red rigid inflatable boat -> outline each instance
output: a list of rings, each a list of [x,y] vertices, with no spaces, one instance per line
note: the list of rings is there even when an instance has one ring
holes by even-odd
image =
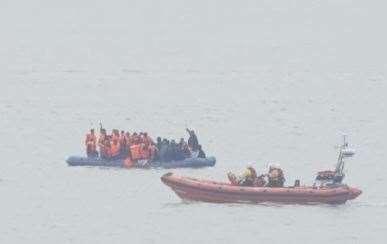
[[[222,203],[256,203],[269,202],[292,203],[299,203],[303,204],[312,203],[318,203],[339,204],[344,203],[348,200],[354,199],[361,194],[361,190],[343,185],[337,185],[333,187],[283,187],[279,188],[263,187],[254,187],[238,186],[227,183],[204,180],[181,176],[171,173],[167,173],[161,177],[162,182],[170,187],[180,198],[188,200],[209,202]]]
[[[161,180],[174,191],[177,195],[183,199],[209,202],[228,203],[253,203],[270,202],[293,203],[299,203],[303,204],[312,203],[317,203],[340,204],[356,198],[362,193],[359,189],[350,187],[342,183],[344,176],[344,159],[354,156],[354,151],[350,149],[344,136],[344,142],[340,149],[338,160],[335,170],[318,171],[314,186],[300,186],[296,183],[295,186],[285,187],[278,187],[256,186],[252,187],[226,183],[204,180],[199,180],[194,178],[179,176],[172,173],[168,173],[162,176]]]

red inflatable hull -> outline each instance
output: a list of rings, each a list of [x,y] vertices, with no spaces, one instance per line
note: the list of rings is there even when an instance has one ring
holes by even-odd
[[[162,182],[171,188],[180,198],[188,200],[209,202],[222,203],[259,203],[268,202],[291,203],[305,204],[314,203],[341,204],[356,198],[361,194],[361,190],[343,185],[333,188],[294,187],[273,188],[267,187],[253,187],[237,186],[226,183],[204,180],[199,180],[194,178],[179,176],[172,173],[167,173],[161,177]]]

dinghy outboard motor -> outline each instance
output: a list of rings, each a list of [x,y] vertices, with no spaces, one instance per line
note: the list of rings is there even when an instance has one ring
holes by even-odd
[[[344,136],[343,139],[343,144],[344,145],[340,146],[340,150],[338,160],[334,171],[329,170],[325,171],[320,171],[317,175],[315,181],[315,185],[325,186],[326,185],[330,185],[341,184],[345,176],[344,171],[345,162],[344,159],[352,157],[355,153],[354,150],[350,149],[348,144],[346,140],[346,136]]]

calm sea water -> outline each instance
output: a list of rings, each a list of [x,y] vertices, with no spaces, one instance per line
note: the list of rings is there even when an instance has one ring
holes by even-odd
[[[386,3],[342,0],[312,1],[72,1],[1,1],[0,6],[0,129],[1,146],[0,195],[0,243],[172,243],[297,243],[305,241],[316,243],[384,243],[387,210],[386,177],[387,173],[386,158],[387,35],[384,28]],[[185,136],[185,126],[195,129],[207,154],[217,156],[217,167],[205,169],[175,169],[179,174],[225,181],[227,171],[240,172],[250,160],[263,173],[268,163],[281,163],[289,184],[299,177],[303,184],[311,184],[317,170],[330,168],[335,164],[342,133],[346,133],[358,154],[347,163],[347,183],[361,188],[364,193],[356,200],[340,206],[264,205],[243,205],[184,203],[159,181],[166,170],[133,170],[69,167],[65,163],[66,156],[83,153],[84,134],[92,126],[96,127],[100,121],[109,129],[146,130],[153,135],[174,138]]]

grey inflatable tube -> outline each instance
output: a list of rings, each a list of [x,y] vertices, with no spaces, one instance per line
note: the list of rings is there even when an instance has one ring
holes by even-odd
[[[216,157],[208,157],[206,158],[187,158],[183,160],[166,162],[152,162],[148,165],[144,167],[140,165],[135,164],[134,168],[135,167],[140,168],[167,168],[165,169],[172,168],[191,168],[212,167],[216,164]],[[125,167],[124,160],[122,159],[113,160],[98,158],[100,157],[94,157],[71,156],[65,161],[71,166],[89,166],[112,167]]]

